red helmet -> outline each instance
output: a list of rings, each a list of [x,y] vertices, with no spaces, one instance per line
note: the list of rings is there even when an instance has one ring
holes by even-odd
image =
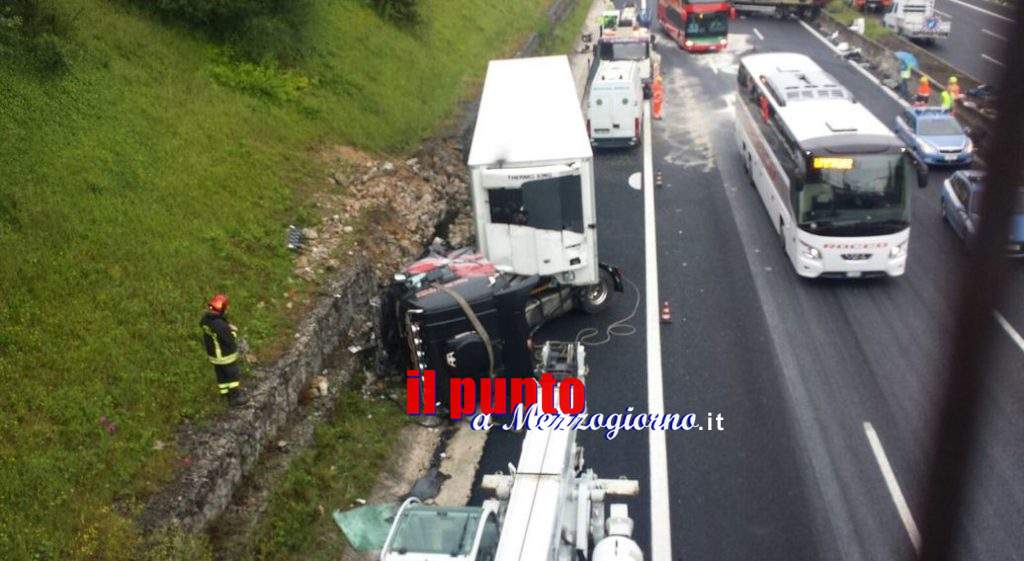
[[[223,294],[217,294],[208,301],[208,308],[215,313],[222,314],[226,312],[229,302],[227,295]]]

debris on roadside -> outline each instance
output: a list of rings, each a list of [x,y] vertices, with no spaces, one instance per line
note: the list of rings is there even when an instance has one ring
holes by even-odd
[[[327,271],[344,267],[345,255],[367,259],[381,278],[388,278],[393,270],[417,253],[438,234],[454,246],[471,245],[474,233],[467,173],[459,143],[450,139],[430,142],[413,157],[397,161],[382,161],[348,147],[338,147],[325,156],[331,169],[325,180],[327,188],[314,196],[315,204],[323,216],[320,225],[299,230],[303,252],[296,258],[293,274],[308,281]]]

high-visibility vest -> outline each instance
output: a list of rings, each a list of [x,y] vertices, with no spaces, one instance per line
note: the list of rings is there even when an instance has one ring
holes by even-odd
[[[941,108],[944,110],[951,110],[953,106],[953,95],[947,90],[943,90],[941,93]]]
[[[917,92],[919,96],[926,97],[930,96],[931,92],[930,83],[931,82],[925,81],[919,83]]]

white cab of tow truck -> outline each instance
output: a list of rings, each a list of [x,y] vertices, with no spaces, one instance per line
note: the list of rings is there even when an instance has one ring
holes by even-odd
[[[402,505],[396,515],[380,555],[380,561],[494,561],[500,533],[497,517],[497,501],[489,500],[480,507],[443,507],[424,504],[415,498],[409,498]]]
[[[594,68],[600,63],[610,61],[629,61],[638,62],[641,80],[648,83],[660,70],[660,57],[653,48],[654,38],[649,29],[635,25],[636,19],[628,19],[630,25],[602,26],[594,48],[595,55],[593,63]],[[632,18],[635,16],[626,16]]]
[[[471,175],[472,193],[478,248],[501,271],[515,274],[550,276],[559,284],[583,287],[598,285],[601,281],[598,262],[593,155],[572,73],[566,55],[491,61],[488,67],[468,161]]]
[[[601,61],[588,87],[586,105],[587,127],[593,146],[606,145],[634,146],[640,144],[642,135],[643,99],[643,85],[641,79],[640,63],[632,61]]]

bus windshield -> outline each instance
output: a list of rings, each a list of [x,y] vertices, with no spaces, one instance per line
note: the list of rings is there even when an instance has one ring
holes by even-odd
[[[728,19],[725,13],[717,12],[719,13],[700,13],[692,14],[686,23],[685,33],[689,38],[710,37],[716,37],[725,36],[728,32]]]
[[[630,41],[626,42],[622,41],[613,42],[609,41],[604,41],[599,43],[599,58],[602,60],[628,60],[639,61],[648,58],[648,43],[645,41]]]
[[[802,188],[793,195],[800,228],[817,235],[846,236],[883,235],[897,232],[909,226],[910,211],[909,206],[910,184],[914,179],[914,172],[909,158],[901,154],[886,154],[837,157],[813,157],[809,159],[807,177]]]

